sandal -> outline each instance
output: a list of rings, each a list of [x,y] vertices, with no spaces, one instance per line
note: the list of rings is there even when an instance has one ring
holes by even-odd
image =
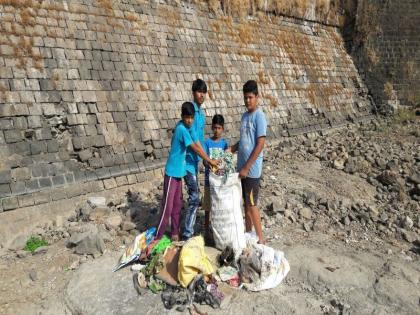
[[[188,296],[186,290],[178,286],[174,287],[175,286],[167,286],[167,288],[162,292],[161,297],[163,303],[165,308],[168,309],[172,309],[176,304],[177,306],[176,310],[181,311],[185,310],[186,306],[188,303]]]
[[[135,289],[139,295],[140,295],[146,291],[144,290],[147,286],[147,282],[145,277],[143,273],[139,272],[134,274],[133,275],[133,284]]]

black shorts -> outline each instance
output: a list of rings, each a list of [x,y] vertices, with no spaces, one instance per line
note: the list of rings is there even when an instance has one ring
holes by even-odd
[[[260,184],[260,178],[251,178],[247,177],[243,179],[241,179],[242,189],[242,194],[245,205],[246,206],[257,206]]]

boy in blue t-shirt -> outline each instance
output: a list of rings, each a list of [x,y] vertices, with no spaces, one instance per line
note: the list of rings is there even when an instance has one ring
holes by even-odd
[[[241,116],[240,139],[238,143],[230,147],[231,153],[238,151],[237,169],[241,179],[242,191],[245,207],[245,227],[247,232],[252,231],[252,227],[254,227],[260,243],[264,245],[264,240],[262,232],[260,213],[257,204],[260,185],[260,178],[262,174],[263,152],[266,137],[267,123],[264,112],[258,108],[258,86],[255,80],[249,80],[244,84],[243,89],[244,100],[247,111]]]
[[[220,151],[224,152],[228,148],[228,144],[226,140],[222,136],[224,129],[224,116],[217,114],[212,117],[212,125],[213,137],[206,139],[204,145],[204,149],[209,157],[219,156],[221,155],[215,155],[214,151]],[[205,221],[204,225],[205,231],[205,239],[211,239],[211,234],[209,229],[210,217],[211,205],[210,196],[209,173],[210,169],[206,164],[205,173],[205,182],[204,191],[203,208],[205,211]]]
[[[165,167],[164,186],[163,197],[161,203],[161,215],[155,239],[160,239],[165,232],[169,218],[171,218],[171,238],[174,242],[179,240],[179,227],[182,204],[182,179],[186,174],[186,154],[187,148],[191,148],[195,152],[209,164],[216,167],[218,161],[210,159],[198,143],[199,141],[195,133],[190,131],[191,126],[194,120],[194,105],[188,101],[182,104],[181,114],[182,120],[176,126],[172,137],[170,153]]]
[[[184,227],[182,233],[182,239],[187,240],[193,236],[194,232],[194,227],[196,219],[196,215],[200,202],[200,192],[198,176],[198,166],[201,159],[193,150],[187,149],[186,162],[186,174],[184,178],[188,193],[188,204],[185,210],[185,216]],[[203,107],[207,92],[207,85],[202,79],[197,79],[192,83],[193,103],[195,112],[194,121],[190,129],[190,130],[196,134],[201,146],[204,147],[205,121],[206,121],[205,114]]]

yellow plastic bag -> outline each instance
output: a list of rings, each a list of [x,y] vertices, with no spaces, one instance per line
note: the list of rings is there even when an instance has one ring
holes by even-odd
[[[206,274],[210,274],[214,272],[211,262],[205,253],[204,248],[204,240],[202,236],[197,236],[190,239],[186,242],[182,248],[179,259],[178,264],[178,280],[183,287],[186,288],[198,273]]]

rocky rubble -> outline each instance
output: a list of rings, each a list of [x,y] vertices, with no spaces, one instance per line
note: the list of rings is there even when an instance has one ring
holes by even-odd
[[[76,255],[70,264],[69,269],[74,269],[78,268],[80,263],[86,261],[90,257],[96,258],[100,256],[109,248],[115,249],[124,244],[130,244],[136,235],[155,220],[157,209],[153,206],[156,202],[146,202],[154,193],[140,197],[139,194],[128,191],[127,194],[119,199],[107,200],[103,197],[91,197],[84,203],[77,207],[75,213],[67,219],[61,217],[57,217],[42,226],[39,226],[32,231],[31,235],[41,237],[51,244],[61,241]],[[19,258],[24,258],[28,256],[28,252],[21,250],[26,242],[26,238],[22,238],[22,242],[15,245],[16,255]],[[42,247],[35,251],[34,255],[48,248]],[[79,255],[82,259],[75,258]]]
[[[350,239],[354,231],[361,231],[383,237],[403,239],[411,243],[419,240],[420,226],[420,159],[419,122],[412,122],[401,126],[396,131],[391,121],[382,121],[360,126],[352,125],[345,129],[325,136],[293,138],[282,141],[277,145],[269,147],[265,156],[265,174],[262,184],[261,206],[264,210],[263,219],[266,228],[276,224],[298,224],[307,232],[314,230],[328,232],[332,227],[345,232]],[[327,187],[332,183],[320,180],[319,187],[309,187],[309,189],[293,189],[284,174],[281,166],[286,164],[287,172],[294,173],[310,173],[310,169],[302,171],[302,165],[319,166],[319,174],[327,172],[336,177],[336,187]],[[360,191],[357,201],[347,198],[346,181],[359,186]],[[328,189],[341,190],[342,199],[335,194],[328,194]],[[364,197],[365,189],[374,191],[373,198]],[[327,190],[326,194],[318,194],[323,190]]]
[[[82,254],[92,255],[93,257],[97,257],[104,253],[105,249],[105,244],[102,236],[99,232],[97,227],[94,225],[87,225],[83,226],[83,230],[78,232],[74,231],[71,236],[67,243],[69,247],[75,247],[74,253],[84,255]]]
[[[281,288],[257,296],[243,291],[224,313],[272,313],[329,314],[415,313],[418,307],[418,260],[420,256],[418,187],[419,179],[418,124],[407,124],[397,130],[381,122],[332,132],[327,135],[292,138],[266,146],[264,171],[259,200],[265,234],[270,245],[285,252],[293,269]],[[128,267],[116,273],[110,272],[121,254],[121,246],[132,242],[136,234],[157,223],[162,186],[155,186],[152,191],[130,192],[117,198],[95,197],[76,207],[74,215],[70,218],[52,217],[48,223],[33,230],[31,234],[46,239],[51,246],[41,247],[33,254],[22,249],[27,239],[17,237],[13,251],[7,252],[0,260],[0,273],[5,283],[0,300],[9,303],[8,309],[21,309],[23,304],[16,297],[39,303],[39,314],[51,309],[57,314],[80,313],[136,313],[140,309],[147,313],[162,313],[160,299],[153,295],[138,296],[132,286],[132,275]],[[196,228],[199,232],[203,213],[199,211]],[[33,313],[34,304],[27,302],[29,313]],[[249,298],[255,301],[250,308]]]
[[[352,125],[345,129],[321,136],[312,136],[289,138],[275,145],[268,146],[265,153],[264,170],[265,175],[261,183],[260,205],[265,229],[269,231],[271,227],[295,224],[307,232],[338,233],[348,242],[373,235],[382,238],[396,238],[413,244],[413,252],[418,252],[420,225],[420,161],[418,123],[404,125],[401,130],[393,130],[384,122],[358,126]],[[103,197],[91,197],[85,203],[78,207],[74,215],[67,220],[57,217],[48,224],[33,231],[33,235],[43,236],[49,243],[64,239],[69,247],[77,254],[97,257],[103,253],[108,243],[115,248],[122,244],[129,244],[138,233],[157,223],[158,204],[162,187],[156,187],[143,195],[131,191],[117,200],[107,200]],[[317,185],[306,185],[296,182],[296,178],[301,178],[302,182],[314,181]],[[200,214],[197,219],[197,231],[201,225]]]

